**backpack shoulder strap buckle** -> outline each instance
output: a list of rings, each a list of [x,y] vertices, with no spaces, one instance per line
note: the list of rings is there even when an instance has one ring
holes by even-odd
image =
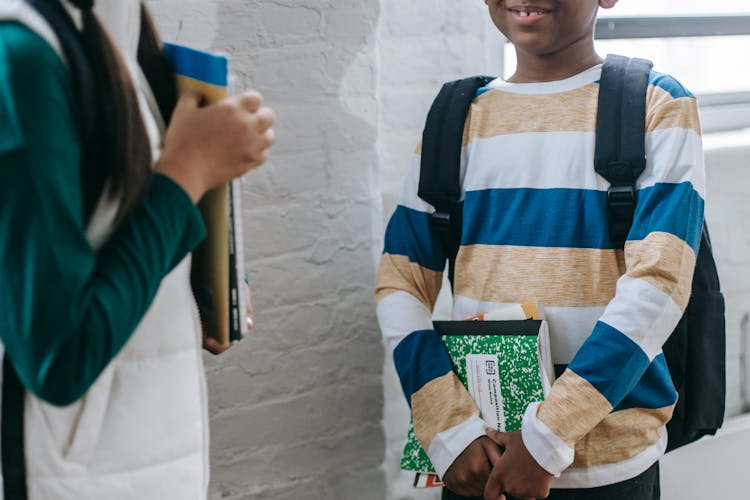
[[[448,233],[450,228],[451,220],[451,213],[444,211],[438,210],[429,215],[429,225],[431,230],[440,233]]]
[[[607,192],[607,204],[610,209],[619,209],[634,208],[635,204],[635,187],[632,185],[623,185],[619,186],[610,186]]]

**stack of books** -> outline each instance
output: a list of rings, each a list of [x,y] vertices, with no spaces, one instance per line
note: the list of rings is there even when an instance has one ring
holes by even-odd
[[[244,267],[241,196],[241,180],[237,179],[229,183],[209,191],[201,200],[198,205],[207,229],[207,237],[193,254],[191,282],[198,306],[204,332],[224,346],[242,338],[247,331],[245,304]],[[225,56],[209,53],[178,45],[164,43],[164,53],[175,74],[179,93],[190,90],[198,91],[204,96],[205,104],[212,104],[229,96],[229,82],[228,61]]]

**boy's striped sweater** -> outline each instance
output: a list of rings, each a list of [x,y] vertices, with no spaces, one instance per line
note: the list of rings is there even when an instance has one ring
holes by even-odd
[[[553,360],[560,375],[545,401],[528,406],[521,431],[528,450],[545,469],[557,476],[552,487],[593,487],[622,481],[643,472],[664,454],[667,423],[677,398],[661,349],[687,305],[703,220],[704,166],[696,99],[671,76],[651,72],[647,97],[646,138],[647,168],[638,180],[635,218],[624,249],[614,249],[609,237],[606,210],[607,183],[593,168],[598,87],[601,65],[570,78],[556,82],[512,84],[497,80],[479,91],[465,123],[462,156],[463,227],[455,274],[452,318],[460,319],[485,312],[502,303],[543,301],[550,327]],[[471,398],[451,372],[446,351],[431,327],[431,312],[441,286],[445,255],[439,240],[429,229],[428,216],[434,209],[417,197],[420,152],[416,151],[400,202],[388,224],[376,291],[378,317],[384,336],[395,346],[394,361],[413,414],[416,434],[441,475],[470,442],[484,434],[484,425]]]

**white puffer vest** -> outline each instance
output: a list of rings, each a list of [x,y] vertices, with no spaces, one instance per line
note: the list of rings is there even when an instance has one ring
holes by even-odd
[[[27,482],[30,500],[123,500],[127,499],[190,500],[206,499],[208,479],[208,426],[206,388],[202,361],[200,322],[189,284],[190,260],[188,256],[163,280],[153,302],[131,338],[81,400],[67,407],[54,407],[27,393],[25,409],[25,443]],[[95,11],[123,54],[138,91],[141,107],[157,158],[163,127],[154,98],[136,61],[140,22],[140,3],[136,0],[100,0]],[[21,0],[0,0],[0,20],[18,20],[43,37],[63,58],[58,41],[45,21]],[[92,246],[99,247],[108,237],[115,208],[101,201],[87,230]],[[51,283],[49,293],[64,293]]]

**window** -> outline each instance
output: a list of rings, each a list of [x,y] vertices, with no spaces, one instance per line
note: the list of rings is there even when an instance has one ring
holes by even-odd
[[[597,28],[597,49],[602,53],[621,53],[629,55],[647,57],[652,60],[658,70],[672,74],[697,95],[745,91],[750,89],[750,66],[741,60],[750,50],[750,3],[746,0],[715,0],[709,3],[702,0],[651,0],[647,2],[620,2],[612,9],[601,9]]]
[[[750,127],[750,66],[746,59],[750,49],[750,2],[746,0],[714,0],[710,3],[703,0],[651,0],[647,1],[621,1],[612,9],[600,9],[596,30],[596,49],[601,54],[614,53],[647,58],[653,61],[655,70],[673,75],[698,96],[704,129],[708,132]],[[504,55],[505,75],[509,75],[515,66],[515,54],[510,44],[506,44]]]
[[[651,0],[627,1],[623,0],[612,9],[601,9],[599,15],[600,19],[625,16],[634,17],[668,16],[672,17],[687,16],[700,16],[750,14],[750,5],[747,0],[713,0],[709,2],[702,0]]]

